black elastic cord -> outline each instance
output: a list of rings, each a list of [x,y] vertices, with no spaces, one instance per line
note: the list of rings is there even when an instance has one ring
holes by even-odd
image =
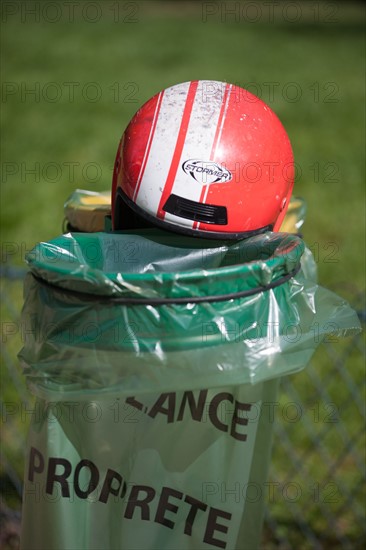
[[[141,298],[117,296],[104,296],[96,294],[86,293],[57,286],[37,276],[32,273],[33,277],[42,285],[51,289],[74,296],[86,301],[114,304],[135,305],[162,305],[206,303],[219,302],[251,296],[277,287],[289,280],[297,274],[302,266],[299,263],[292,271],[277,280],[266,285],[239,292],[222,295],[174,298]]]

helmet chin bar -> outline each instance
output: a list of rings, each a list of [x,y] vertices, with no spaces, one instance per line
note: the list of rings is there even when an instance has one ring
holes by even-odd
[[[255,230],[244,232],[230,232],[202,231],[174,224],[170,222],[157,218],[150,214],[146,213],[143,209],[137,206],[118,186],[114,203],[113,231],[130,230],[136,230],[157,227],[168,231],[201,238],[220,240],[240,240],[273,230],[273,224]]]
[[[142,216],[137,212],[137,208],[127,197],[120,188],[118,188],[115,199],[114,212],[114,219],[113,228],[115,231],[124,230],[135,230],[155,227],[156,224],[152,223],[153,219],[149,221]]]

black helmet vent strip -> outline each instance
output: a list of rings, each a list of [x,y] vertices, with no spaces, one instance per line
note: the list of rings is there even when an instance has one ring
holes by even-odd
[[[227,225],[228,222],[227,217],[227,208],[224,206],[205,204],[187,199],[171,193],[163,208],[164,211],[173,215],[199,222],[220,225]]]
[[[115,196],[114,217],[114,231],[129,230],[135,230],[158,227],[164,230],[196,237],[219,240],[240,240],[273,230],[273,225],[264,226],[254,231],[240,232],[236,233],[230,232],[207,232],[175,225],[165,220],[161,220],[158,218],[149,214],[137,205],[123,192],[121,188],[118,188]],[[203,205],[200,203],[194,203],[201,206],[212,207],[212,205]],[[226,208],[217,206],[214,208]],[[218,223],[213,221],[210,223]]]

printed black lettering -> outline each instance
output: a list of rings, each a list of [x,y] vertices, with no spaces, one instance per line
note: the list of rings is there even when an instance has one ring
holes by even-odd
[[[221,402],[227,400],[233,403],[234,399],[232,395],[228,393],[222,392],[214,396],[214,397],[210,403],[209,408],[209,417],[213,425],[218,429],[224,432],[228,432],[228,425],[224,424],[218,417],[218,407]]]
[[[161,394],[156,402],[148,413],[150,417],[154,418],[159,413],[163,414],[167,416],[167,422],[170,423],[174,422],[175,404],[176,398],[176,394],[173,392],[169,393],[165,393]],[[168,402],[167,407],[163,407],[163,405],[166,401]]]
[[[99,471],[95,464],[91,461],[87,459],[82,459],[77,465],[75,469],[74,478],[74,489],[77,496],[82,499],[86,499],[90,494],[90,493],[94,491],[98,485],[100,474],[99,476]],[[80,473],[83,468],[88,468],[90,472],[90,478],[86,490],[83,490],[80,486],[80,481],[79,479]]]
[[[127,484],[128,483],[124,482],[122,488],[121,495],[120,493],[120,497],[122,500],[125,496],[127,492]]]
[[[141,519],[149,521],[150,517],[149,503],[154,499],[156,492],[152,487],[139,485],[134,485],[131,490],[127,506],[125,512],[124,517],[128,519],[132,519],[136,507],[139,507],[141,510]],[[139,500],[139,492],[146,492],[146,497]]]
[[[176,489],[164,486],[158,491],[152,487],[144,485],[128,485],[120,473],[109,467],[100,483],[101,474],[96,464],[87,459],[80,460],[73,470],[73,464],[65,458],[52,457],[48,459],[46,485],[46,493],[53,495],[55,488],[57,482],[61,489],[61,497],[70,498],[70,487],[73,487],[76,497],[85,500],[90,494],[101,486],[99,501],[105,504],[111,500],[110,495],[117,497],[118,502],[128,494],[124,511],[124,518],[155,522],[169,529],[176,529],[188,536],[214,547],[226,549],[225,536],[228,532],[232,515],[222,510],[210,507],[205,503]],[[183,417],[185,407],[188,403],[193,418],[198,419],[202,417],[203,406],[207,397],[207,390],[201,390],[195,399],[192,392],[185,392],[180,411],[180,417]],[[31,447],[28,474],[29,481],[33,481],[37,474],[44,472],[46,460],[36,448]],[[234,398],[231,394],[223,392],[216,394],[211,404],[211,421],[222,431],[228,431],[228,426],[218,419],[218,405],[225,400],[232,402]],[[161,394],[154,406],[155,414],[162,411],[170,418],[175,405],[175,393]],[[235,425],[245,425],[244,419],[238,416],[239,411],[250,409],[251,405],[236,402],[233,422],[231,428],[231,435],[241,437],[245,434],[235,432]],[[205,524],[204,534],[201,530],[203,520]],[[168,399],[168,407],[162,407]],[[68,481],[70,476],[72,481]]]
[[[246,426],[248,423],[248,419],[238,415],[239,411],[250,411],[251,407],[251,404],[243,403],[236,401],[235,403],[234,412],[232,420],[230,435],[234,438],[240,441],[246,441],[247,435],[236,431],[236,425],[241,425]]]
[[[221,524],[217,522],[217,518],[220,517],[226,519],[230,521],[232,515],[230,513],[214,508],[210,508],[209,513],[206,529],[203,541],[219,548],[226,548],[226,543],[225,541],[214,538],[214,532],[218,531],[225,534],[228,532],[228,526]]]
[[[143,410],[143,404],[136,400],[134,396],[126,398],[126,403],[139,410]]]
[[[201,390],[197,401],[196,403],[194,395],[192,391],[188,391],[184,392],[181,403],[177,418],[177,422],[183,419],[186,403],[188,402],[189,407],[192,419],[199,422],[202,421],[202,418],[208,390]]]
[[[175,524],[173,521],[165,517],[165,512],[169,511],[176,514],[178,510],[178,506],[168,501],[170,496],[174,497],[178,499],[182,499],[183,493],[167,487],[163,487],[162,490],[157,509],[155,518],[155,522],[163,525],[173,530]]]
[[[110,494],[118,496],[119,492],[121,488],[123,479],[121,475],[117,472],[108,468],[104,481],[99,499],[100,502],[107,503]],[[112,486],[114,480],[118,481],[117,482],[118,486]]]
[[[61,485],[62,497],[70,497],[69,485],[67,479],[71,473],[72,468],[71,464],[67,459],[61,458],[50,458],[48,462],[48,466],[46,488],[46,493],[51,494],[53,493],[53,486],[55,482],[59,483]],[[64,470],[61,474],[56,474],[56,470],[57,466],[62,466]]]
[[[36,448],[32,447],[31,447],[30,452],[29,461],[28,480],[32,482],[34,481],[34,473],[39,473],[43,472],[44,468],[44,460],[43,456]]]
[[[190,536],[192,535],[192,529],[197,513],[199,509],[203,511],[207,510],[207,505],[200,501],[186,494],[184,501],[191,505],[191,507],[186,519],[184,533]]]

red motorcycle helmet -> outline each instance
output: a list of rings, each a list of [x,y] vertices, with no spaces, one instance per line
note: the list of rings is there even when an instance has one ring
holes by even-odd
[[[114,169],[112,192],[112,226],[114,230],[136,229],[154,225],[173,231],[202,237],[226,239],[240,239],[267,231],[278,231],[288,206],[294,182],[294,160],[290,142],[286,132],[276,115],[264,102],[243,88],[223,82],[202,80],[182,83],[163,90],[148,101],[137,111],[124,132],[118,148]]]

